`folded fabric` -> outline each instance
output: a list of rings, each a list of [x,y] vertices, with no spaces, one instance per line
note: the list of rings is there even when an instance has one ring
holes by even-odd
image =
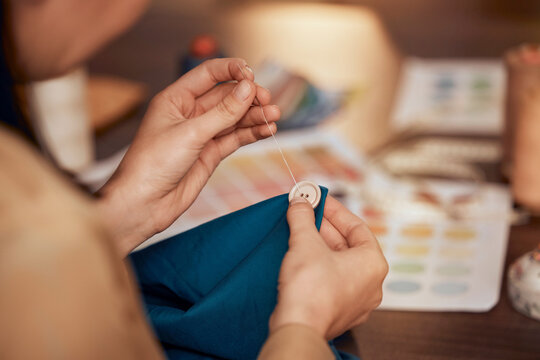
[[[219,218],[132,254],[131,258],[143,296],[148,317],[169,359],[255,359],[268,335],[268,320],[276,304],[278,279],[281,262],[288,248],[289,228],[286,219],[288,204],[287,195],[281,195]],[[322,188],[320,204],[315,211],[316,227],[320,229],[327,189]],[[330,344],[338,359],[355,359],[352,355],[340,353]]]

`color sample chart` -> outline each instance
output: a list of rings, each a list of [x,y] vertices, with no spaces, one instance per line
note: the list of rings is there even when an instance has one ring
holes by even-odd
[[[378,239],[390,265],[390,272],[384,284],[384,297],[381,307],[387,309],[435,311],[486,311],[498,301],[508,230],[507,220],[510,207],[510,199],[506,188],[483,184],[481,194],[471,206],[479,217],[465,221],[452,221],[440,216],[411,215],[412,212],[393,212],[376,208],[366,204],[361,191],[373,177],[366,169],[364,160],[339,137],[314,131],[307,133],[293,133],[278,137],[286,157],[298,181],[310,180],[329,188],[331,193],[366,221]],[[294,184],[273,142],[269,139],[242,149],[224,161],[219,167],[192,207],[169,229],[149,240],[145,245],[163,239],[220,216],[277,195],[289,192]],[[428,198],[457,198],[470,192],[473,184],[435,181],[426,181],[428,190],[432,193]],[[390,187],[395,191],[399,185],[391,182],[378,181],[378,176],[376,183],[381,187]],[[382,189],[388,198],[393,191]],[[419,197],[411,192],[411,199]]]
[[[450,133],[463,132],[469,134],[473,133],[494,135],[500,133],[503,127],[503,118],[502,114],[505,82],[505,76],[502,64],[499,60],[448,60],[442,59],[438,60],[411,58],[405,62],[392,124],[398,129],[411,128],[439,133]]]
[[[147,241],[145,246],[218,217],[281,194],[289,193],[294,184],[272,139],[268,139],[242,148],[221,163],[193,205],[171,227]],[[289,132],[278,137],[287,160],[298,182],[305,180],[310,180],[332,189],[336,183],[348,183],[359,184],[363,181],[362,161],[350,148],[345,146],[340,138],[315,131]]]
[[[280,154],[273,142],[266,141],[236,154],[223,162],[211,178],[206,188],[186,215],[198,221],[201,217],[213,218],[245,207],[264,200],[290,191],[294,185],[293,181],[284,164]],[[343,158],[343,151],[339,146],[338,140],[331,137],[318,137],[315,142],[312,136],[307,136],[308,140],[301,140],[297,137],[281,138],[284,146],[284,154],[298,181],[311,179],[315,179],[319,184],[329,186],[328,181],[333,182],[337,181],[358,182],[363,178],[359,167],[352,164]],[[288,146],[290,139],[293,139],[294,146]]]
[[[381,309],[433,311],[487,311],[497,303],[499,296],[509,227],[505,218],[510,209],[510,198],[507,190],[502,187],[485,185],[477,212],[491,215],[467,221],[454,221],[448,220],[428,221],[381,213],[366,206],[360,210],[382,247],[390,267],[389,273],[384,284],[384,296]],[[490,210],[494,207],[498,209],[497,214]],[[453,185],[445,184],[444,190]]]

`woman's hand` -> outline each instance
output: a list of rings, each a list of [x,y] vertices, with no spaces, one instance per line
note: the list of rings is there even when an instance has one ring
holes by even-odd
[[[194,201],[220,161],[240,147],[271,135],[259,107],[251,107],[255,96],[261,103],[272,132],[277,131],[274,123],[281,115],[277,106],[268,105],[271,97],[269,91],[254,84],[254,75],[243,59],[216,59],[208,61],[186,74],[154,98],[134,140],[118,169],[101,191],[102,196],[100,203],[103,215],[114,233],[117,244],[124,255],[152,235],[165,229],[185,211]]]
[[[319,234],[314,223],[314,213],[310,204],[303,199],[291,203],[287,214],[290,230],[289,250],[285,256],[280,270],[278,303],[270,320],[270,332],[274,331],[283,325],[297,323],[310,326],[326,339],[330,339],[367,320],[369,313],[378,306],[382,299],[382,283],[388,271],[388,266],[377,241],[364,222],[350,212],[337,201],[328,195],[325,205],[324,216]]]

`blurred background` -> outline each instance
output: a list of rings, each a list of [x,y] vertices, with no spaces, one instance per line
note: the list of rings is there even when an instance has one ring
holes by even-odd
[[[382,309],[367,322],[339,345],[366,358],[383,359],[453,358],[538,359],[540,324],[513,311],[511,304],[521,313],[540,320],[540,282],[535,269],[540,269],[540,249],[533,262],[532,250],[540,240],[540,157],[540,46],[540,1],[530,0],[389,0],[343,1],[155,0],[138,24],[101,51],[85,67],[58,79],[30,85],[31,104],[44,133],[56,150],[60,165],[77,174],[80,181],[97,190],[116,168],[136,131],[151,98],[203,59],[217,56],[244,57],[255,70],[256,81],[269,88],[282,111],[278,137],[297,179],[308,179],[329,187],[330,193],[367,221],[390,263]],[[190,210],[172,227],[148,241],[154,242],[221,215],[290,190],[293,184],[272,141],[247,147],[223,162]],[[71,106],[44,107],[52,93],[70,94],[61,101],[82,102],[75,114],[64,112]],[[68,129],[80,139],[74,143],[66,133]],[[509,266],[521,256],[519,266]]]
[[[234,16],[248,8],[267,5],[278,7],[295,3],[314,4],[353,5],[377,18],[359,19],[364,22],[381,21],[381,28],[367,30],[352,37],[342,30],[336,32],[335,37],[343,41],[333,44],[326,44],[320,51],[334,53],[338,59],[340,54],[351,49],[359,48],[366,53],[357,56],[376,58],[366,63],[391,62],[386,54],[380,54],[381,44],[373,44],[373,37],[389,35],[389,45],[394,47],[402,54],[424,57],[500,57],[507,48],[526,42],[540,40],[540,5],[537,1],[471,0],[456,1],[434,0],[422,0],[400,1],[390,0],[352,1],[233,1],[201,0],[197,1],[171,0],[154,0],[145,16],[128,32],[105,49],[89,63],[90,73],[109,74],[144,83],[148,88],[147,99],[172,82],[177,75],[179,57],[188,52],[190,43],[197,34],[210,34],[215,35],[227,56],[250,56],[259,61],[253,52],[264,53],[276,46],[277,39],[272,43],[264,36],[253,34],[258,15],[249,16],[248,23],[238,23]],[[137,120],[123,124],[97,137],[97,157],[101,158],[114,152],[134,134]],[[303,13],[319,22],[330,21],[341,21],[324,10],[315,15],[308,10],[300,10],[286,17],[284,22],[303,25]],[[257,49],[250,49],[250,54],[242,54],[232,42],[241,42],[252,34],[249,44],[256,44]],[[241,38],[224,38],[224,24],[231,24],[240,28]],[[341,65],[336,60],[319,69],[322,77]],[[279,14],[272,20],[274,27],[265,29],[268,34],[277,31],[280,26]],[[354,72],[374,73],[372,69],[362,69],[355,68]],[[384,69],[373,76],[385,76]],[[327,28],[322,30],[326,33],[335,29]],[[390,72],[395,71],[390,64]]]

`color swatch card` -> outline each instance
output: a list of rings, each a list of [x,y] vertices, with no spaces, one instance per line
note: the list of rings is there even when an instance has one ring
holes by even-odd
[[[166,238],[210,220],[275,196],[289,192],[295,184],[290,175],[273,140],[270,138],[240,149],[221,163],[193,205],[171,227],[147,241],[144,245]],[[296,132],[288,132],[278,137],[280,144],[297,181],[310,180],[331,189],[342,183],[360,184],[363,178],[362,167],[363,162],[356,153],[344,144],[341,138],[322,133],[316,130]]]
[[[430,189],[430,197],[445,197],[462,201],[464,195],[479,191],[476,197],[470,198],[471,208],[463,220],[454,220],[434,214],[408,214],[407,207],[402,211],[386,212],[359,204],[360,212],[378,239],[384,252],[390,267],[389,273],[384,284],[384,297],[381,305],[381,309],[435,311],[488,311],[498,302],[503,271],[509,227],[508,223],[511,201],[507,189],[501,186],[483,185],[481,189],[475,190],[473,184],[461,184],[437,181],[426,182]]]
[[[503,126],[503,118],[502,113],[504,97],[505,77],[502,63],[497,60],[431,60],[411,58],[404,63],[397,100],[393,117],[393,125],[398,129],[408,129],[413,128],[419,131],[424,131],[440,133],[469,133],[495,135],[501,133]]]
[[[355,213],[364,218],[378,239],[390,265],[390,272],[384,284],[384,297],[381,307],[385,309],[441,311],[450,310],[481,311],[490,309],[498,300],[508,231],[508,215],[511,200],[505,187],[482,185],[479,190],[474,184],[436,181],[423,181],[420,187],[401,183],[370,167],[363,158],[340,137],[314,130],[309,132],[288,133],[278,138],[297,181],[310,180],[328,188],[331,195],[337,198]],[[191,208],[168,229],[149,240],[144,246],[176,234],[215,218],[277,195],[289,192],[294,184],[271,138],[242,149],[225,160],[218,168]],[[463,204],[467,211],[461,220],[452,220],[444,214],[449,204]]]

